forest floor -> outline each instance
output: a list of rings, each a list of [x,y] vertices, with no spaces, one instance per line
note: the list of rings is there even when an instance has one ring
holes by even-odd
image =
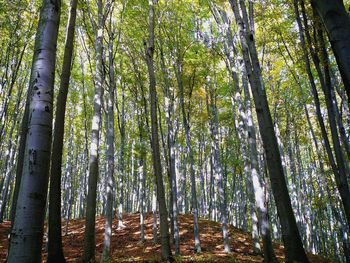
[[[200,229],[200,237],[202,250],[202,254],[194,254],[193,225],[193,217],[190,215],[179,215],[180,239],[180,252],[181,256],[176,257],[176,262],[263,262],[262,256],[254,254],[252,247],[252,241],[250,234],[236,228],[230,226],[230,233],[232,254],[228,255],[223,252],[223,244],[221,228],[219,223],[214,222],[204,219],[200,219],[199,223]],[[117,230],[117,218],[113,222],[113,229],[111,247],[112,262],[159,262],[160,258],[160,245],[155,245],[153,241],[152,228],[153,218],[151,214],[147,214],[145,221],[145,243],[140,243],[140,235],[139,214],[125,214],[123,218],[125,228]],[[63,239],[64,253],[68,262],[78,262],[82,255],[84,235],[84,225],[85,221],[80,219],[70,221],[66,233],[65,224],[63,224]],[[5,262],[8,242],[7,240],[10,226],[10,222],[5,222],[0,225],[0,262]],[[103,243],[104,225],[105,221],[103,217],[98,217],[96,221],[96,251],[97,259],[100,259],[103,247]],[[284,252],[282,244],[274,243],[274,247],[276,255],[279,261],[284,262]],[[316,255],[307,254],[312,263],[325,263],[330,261]],[[45,247],[43,247],[43,263],[45,258]]]

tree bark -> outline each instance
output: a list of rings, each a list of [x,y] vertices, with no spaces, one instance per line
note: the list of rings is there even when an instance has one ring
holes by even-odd
[[[180,97],[180,104],[185,131],[186,141],[187,153],[189,158],[190,164],[191,190],[191,200],[194,223],[193,222],[194,231],[195,247],[194,249],[196,253],[201,253],[201,249],[199,233],[198,212],[197,198],[196,187],[195,177],[194,162],[193,152],[191,143],[190,126],[187,116],[185,108],[184,95],[184,91],[182,79],[182,67],[181,58],[178,58],[174,66],[175,67],[175,71]]]
[[[209,96],[210,94],[210,102],[207,96],[207,109],[210,123],[211,141],[211,149],[213,156],[212,168],[217,186],[217,192],[219,200],[221,217],[222,228],[224,247],[224,253],[231,253],[229,238],[228,218],[227,205],[226,197],[224,187],[223,172],[221,158],[220,154],[219,137],[219,126],[217,113],[216,100],[213,89],[215,87],[210,87]],[[211,84],[213,85],[209,79],[207,85]]]
[[[37,31],[30,83],[30,106],[28,112],[28,129],[24,153],[23,163],[19,163],[18,166],[23,166],[15,217],[11,237],[11,243],[9,250],[8,262],[12,263],[31,262],[41,262],[41,252],[48,181],[51,148],[52,130],[53,92],[56,55],[56,47],[58,32],[60,13],[61,1],[43,0],[42,7]]]
[[[13,122],[11,129],[9,133],[7,146],[9,151],[8,156],[7,154],[5,163],[6,164],[4,172],[5,172],[5,175],[3,179],[0,184],[0,189],[2,189],[3,193],[0,200],[1,200],[0,222],[2,222],[4,213],[2,208],[5,204],[6,202],[8,189],[7,191],[5,186],[3,189],[3,185],[6,181],[7,176],[11,176],[14,157],[12,152],[15,152],[17,147],[18,138],[22,132],[18,131],[17,132],[16,139],[14,140],[15,144],[14,146],[12,135],[17,125],[17,130],[19,128],[17,124],[18,122],[18,117],[20,109],[20,105],[22,98],[22,94],[24,89],[25,88],[21,87],[18,94],[17,95],[17,100],[12,118],[12,122]],[[10,219],[12,222],[12,207],[11,205]],[[13,198],[12,203],[15,202]],[[17,167],[19,166],[18,164]]]
[[[119,116],[120,145],[119,171],[119,191],[118,218],[118,229],[121,229],[125,227],[123,223],[123,215],[124,193],[124,179],[126,178],[125,167],[125,145],[126,141],[125,122],[125,88],[123,83],[121,83],[122,88],[121,101],[121,110],[119,113],[119,108],[117,108]]]
[[[257,143],[256,132],[253,118],[252,114],[251,103],[251,99],[247,81],[245,74],[243,77],[243,87],[245,95],[246,111],[247,116],[248,136],[248,142],[251,161],[251,175],[255,198],[256,206],[258,210],[258,221],[260,226],[260,230],[263,242],[264,262],[268,263],[273,262],[277,262],[272,243],[271,235],[270,230],[270,224],[268,216],[268,210],[266,197],[264,193],[263,180],[264,182],[263,176],[260,171],[258,156]]]
[[[322,32],[318,32],[319,36],[321,53],[321,60],[323,65],[325,81],[324,93],[328,112],[328,116],[330,127],[333,144],[339,175],[335,178],[337,183],[339,192],[341,196],[343,202],[345,214],[348,224],[348,229],[350,229],[350,194],[349,187],[347,179],[347,170],[345,164],[345,160],[341,146],[335,117],[336,113],[335,105],[334,105],[332,93],[334,90],[330,74],[330,65],[327,52],[325,46]]]
[[[62,246],[61,227],[61,183],[62,161],[65,115],[66,104],[71,70],[75,28],[76,15],[76,11],[78,0],[72,0],[71,3],[70,16],[68,21],[64,57],[61,76],[59,93],[58,93],[56,110],[55,115],[54,134],[52,150],[50,177],[49,206],[48,235],[48,248],[47,261],[48,263],[65,262]]]
[[[103,93],[103,84],[104,80],[103,71],[103,33],[104,25],[102,0],[97,0],[98,16],[98,23],[95,29],[95,33],[96,63],[95,82],[94,113],[92,123],[92,129],[90,151],[88,187],[85,228],[84,239],[84,246],[83,261],[88,262],[95,261],[95,224],[96,208],[97,186],[99,171],[99,158],[100,136],[101,110],[101,106]]]
[[[3,185],[0,187],[1,191],[0,200],[0,223],[2,223],[4,218],[7,201],[8,200],[10,195],[9,193],[9,189],[11,186],[12,176],[13,178],[12,172],[15,158],[16,154],[16,146],[18,139],[18,137],[19,133],[16,134],[15,138],[12,138],[13,132],[15,127],[17,123],[17,116],[14,116],[13,123],[8,139],[8,153],[6,157],[5,166],[4,172],[5,172]],[[15,110],[15,115],[17,115],[17,110]]]
[[[107,149],[106,153],[107,165],[107,196],[106,205],[105,228],[104,238],[103,257],[103,261],[108,261],[110,258],[110,251],[112,231],[113,208],[114,192],[114,131],[114,93],[116,86],[114,71],[114,50],[113,46],[114,36],[114,32],[112,29],[112,23],[110,20],[109,30],[110,36],[108,45],[109,71],[109,89],[107,109]]]
[[[144,218],[146,195],[145,197],[146,185],[146,177],[147,173],[146,166],[146,147],[144,141],[144,124],[142,118],[138,121],[139,130],[140,150],[139,169],[138,171],[140,179],[139,193],[140,213],[140,236],[141,242],[145,242],[145,227]]]
[[[176,165],[175,146],[177,134],[177,130],[174,126],[174,114],[175,110],[174,105],[174,91],[171,91],[170,87],[171,83],[170,74],[166,67],[164,55],[163,51],[163,47],[164,46],[160,45],[160,60],[162,72],[164,80],[164,98],[165,96],[164,108],[166,112],[167,130],[167,144],[164,148],[165,156],[168,156],[168,165],[169,183],[170,191],[169,210],[171,218],[171,230],[173,236],[173,240],[175,245],[175,254],[178,255],[180,254],[180,246],[178,220],[178,207],[177,203],[178,197],[177,190],[176,169]]]
[[[255,44],[254,32],[250,28],[245,4],[243,0],[240,0],[240,11],[238,5],[237,0],[229,0],[233,10],[239,30],[239,36],[240,38],[244,61],[252,91],[258,120],[261,135],[266,156],[270,179],[273,193],[281,225],[283,241],[285,246],[286,262],[309,262],[306,256],[293,212],[283,169],[281,158],[270,112],[262,77],[260,65]],[[241,9],[242,17],[240,13]]]
[[[162,170],[160,156],[158,129],[157,108],[157,99],[156,82],[154,70],[154,63],[153,59],[154,55],[154,27],[155,17],[154,10],[155,0],[151,0],[149,3],[149,38],[148,45],[145,40],[145,53],[148,71],[149,79],[150,110],[151,114],[151,130],[152,138],[151,142],[152,146],[152,153],[153,165],[154,173],[156,178],[157,192],[157,200],[159,205],[160,221],[161,249],[161,256],[163,261],[168,262],[172,262],[173,260],[170,247],[169,232],[168,222],[167,217],[168,215],[166,205],[165,194],[162,174]]]
[[[320,68],[318,56],[317,55],[312,47],[311,38],[308,31],[306,31],[308,28],[306,24],[305,32],[311,55],[319,76],[322,88],[326,95],[326,102],[330,124],[332,137],[335,148],[335,160],[331,147],[326,130],[321,111],[320,103],[314,77],[311,70],[311,67],[308,55],[309,53],[306,44],[304,33],[301,22],[298,4],[298,0],[294,0],[294,6],[297,22],[299,29],[299,35],[303,49],[304,60],[309,81],[311,86],[311,90],[313,95],[316,108],[316,113],[318,121],[320,125],[321,131],[329,161],[334,174],[344,208],[348,223],[350,226],[350,197],[348,185],[346,181],[346,172],[345,170],[342,152],[335,146],[339,144],[339,139],[335,122],[332,101],[330,92],[328,87],[326,87],[326,83]],[[306,18],[304,14],[304,21]]]

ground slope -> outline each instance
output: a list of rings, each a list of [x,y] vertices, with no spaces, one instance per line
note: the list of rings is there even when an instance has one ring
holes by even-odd
[[[180,247],[181,257],[176,258],[176,262],[263,262],[263,258],[259,255],[254,254],[252,248],[252,241],[250,235],[238,229],[231,227],[230,232],[232,254],[230,256],[223,253],[222,237],[220,224],[204,219],[200,219],[200,237],[203,254],[195,255],[193,250],[194,246],[193,235],[193,217],[190,215],[179,215],[180,237]],[[113,222],[111,253],[113,262],[159,262],[160,249],[160,245],[154,245],[153,241],[152,228],[153,218],[151,214],[147,214],[145,222],[145,234],[146,242],[140,243],[140,235],[139,214],[127,214],[123,216],[125,228],[121,230],[117,230],[117,218]],[[70,221],[66,232],[65,225],[63,225],[63,236],[64,252],[68,262],[78,262],[82,255],[84,232],[84,220],[79,219]],[[10,224],[9,222],[5,222],[0,225],[0,262],[5,262],[8,242],[7,241]],[[103,247],[104,217],[98,217],[96,223],[96,255],[99,260]],[[284,255],[283,248],[280,244],[274,243],[275,252],[279,260],[283,263]],[[311,262],[317,263],[330,262],[318,256],[312,255],[308,255]],[[45,248],[43,248],[43,259],[45,259]]]

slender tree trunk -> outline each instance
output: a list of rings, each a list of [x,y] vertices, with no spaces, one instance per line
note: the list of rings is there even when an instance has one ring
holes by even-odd
[[[101,110],[101,106],[103,93],[103,84],[104,80],[102,63],[103,59],[103,31],[104,27],[103,8],[102,0],[97,0],[98,16],[98,25],[95,34],[96,62],[95,85],[94,108],[94,113],[92,123],[92,127],[90,151],[88,187],[86,211],[86,215],[84,239],[84,248],[83,261],[88,262],[95,261],[95,221],[96,211],[97,189],[97,185],[99,173],[99,158],[100,136]]]
[[[139,128],[140,148],[140,152],[139,169],[138,174],[139,172],[140,182],[139,192],[140,198],[140,226],[141,238],[140,236],[141,242],[145,242],[145,228],[144,219],[145,205],[145,201],[146,195],[145,197],[146,185],[146,176],[147,172],[146,167],[146,151],[144,143],[144,127],[142,121],[143,120],[139,120]]]
[[[183,154],[182,157],[183,160],[182,160],[180,164],[181,172],[181,186],[182,184],[181,191],[181,195],[180,193],[181,199],[179,200],[181,200],[180,204],[182,212],[186,214],[188,213],[188,204],[187,185],[187,170],[188,160],[187,155]],[[183,146],[179,146],[182,151],[185,151]]]
[[[301,202],[303,202],[300,197],[299,193],[299,189],[297,181],[297,174],[295,160],[295,155],[293,151],[291,135],[292,129],[292,123],[294,122],[291,118],[289,110],[287,108],[287,102],[285,99],[286,117],[286,130],[285,134],[287,142],[286,141],[287,146],[287,150],[289,162],[290,169],[291,185],[290,183],[291,189],[291,199],[293,208],[296,210],[296,218],[299,229],[302,231],[303,234],[304,225],[302,221],[302,215],[300,207]]]
[[[66,165],[66,172],[65,172],[63,189],[67,189],[64,196],[63,201],[64,206],[63,209],[62,213],[64,216],[66,223],[65,232],[65,236],[66,234],[67,236],[69,219],[71,218],[71,211],[73,199],[75,170],[74,172],[76,165],[76,163],[74,163],[74,131],[73,127],[72,127],[69,132],[68,147],[68,151]]]
[[[335,122],[333,108],[330,94],[326,97],[326,101],[331,130],[332,137],[335,148],[335,159],[332,151],[326,130],[321,111],[319,99],[314,77],[312,73],[305,40],[304,33],[301,22],[298,4],[298,0],[294,0],[294,7],[299,30],[299,35],[304,52],[304,58],[306,69],[311,87],[311,90],[314,97],[317,118],[320,125],[322,136],[324,141],[327,154],[333,171],[344,208],[348,223],[350,226],[350,195],[348,185],[346,179],[344,163],[340,149],[335,146],[339,144],[339,139]],[[308,26],[305,30],[307,41],[308,39],[309,49],[320,79],[321,85],[325,93],[328,92],[324,78],[320,68],[317,55],[312,47],[311,38],[308,31],[307,32]],[[304,14],[304,21],[306,18]]]
[[[153,236],[153,240],[154,244],[157,244],[158,242],[158,231],[157,222],[158,218],[157,207],[157,192],[156,179],[155,176],[153,182],[152,199],[152,207],[153,221],[152,228]]]
[[[244,62],[247,72],[253,95],[259,126],[267,161],[272,189],[274,196],[281,225],[283,241],[285,246],[286,262],[308,262],[301,239],[293,212],[284,173],[276,136],[274,132],[272,120],[268,104],[266,93],[263,82],[259,60],[257,54],[255,43],[254,33],[249,25],[247,12],[244,1],[240,0],[240,11],[238,5],[237,0],[229,0],[233,10],[239,30],[239,35],[243,52]],[[242,17],[240,13],[241,9]]]
[[[172,218],[171,228],[175,246],[175,254],[178,255],[180,254],[180,248],[178,220],[178,209],[177,202],[178,196],[177,191],[176,168],[176,160],[175,151],[176,135],[177,133],[174,127],[174,122],[173,118],[175,109],[174,108],[174,93],[170,89],[171,81],[169,78],[169,73],[166,68],[162,46],[161,44],[160,51],[161,56],[160,60],[164,81],[164,86],[165,106],[167,125],[167,147],[166,145],[167,152],[164,156],[168,156],[168,171],[169,175],[170,197],[169,205],[170,209],[170,214]]]
[[[123,87],[124,83],[121,83],[122,87],[121,102],[121,112],[119,113],[120,117],[120,122],[119,126],[120,134],[120,148],[119,169],[119,191],[118,218],[118,229],[121,229],[125,227],[123,223],[123,215],[124,193],[124,181],[127,177],[126,178],[125,165],[125,145],[126,141],[125,122],[125,87]]]
[[[345,214],[348,224],[348,228],[350,231],[350,194],[348,182],[347,180],[348,174],[345,164],[345,160],[341,146],[337,128],[336,117],[336,105],[334,104],[332,92],[334,92],[334,88],[332,84],[330,73],[330,65],[322,33],[319,30],[318,35],[320,43],[321,61],[323,65],[324,73],[325,86],[323,90],[325,95],[329,121],[334,150],[338,169],[339,173],[339,177],[335,177],[337,182],[339,191],[343,202]]]
[[[246,181],[248,200],[249,198],[249,207],[251,218],[252,225],[252,229],[253,249],[255,253],[260,253],[261,249],[259,241],[258,228],[258,220],[255,208],[255,202],[256,202],[254,194],[254,187],[252,178],[252,174],[251,159],[249,155],[247,136],[248,138],[247,130],[248,132],[247,121],[247,113],[245,108],[243,105],[241,97],[241,92],[238,87],[238,82],[237,84],[235,94],[235,100],[238,105],[239,117],[238,133],[241,144],[242,154],[243,155],[244,171],[247,178]]]
[[[16,168],[16,177],[14,191],[12,200],[10,216],[11,224],[11,229],[12,229],[14,221],[15,216],[18,197],[19,190],[21,182],[23,167],[24,158],[26,142],[27,137],[28,125],[29,114],[30,100],[32,92],[32,89],[33,85],[30,85],[28,89],[26,99],[25,108],[24,112],[20,129],[20,138],[18,150],[17,164],[18,164]],[[11,244],[11,242],[10,241],[9,244],[9,248]]]
[[[3,187],[3,182],[4,184],[8,175],[9,177],[12,172],[13,161],[14,155],[13,157],[11,152],[16,151],[17,143],[14,145],[12,140],[12,136],[18,122],[18,118],[22,96],[23,90],[25,88],[21,87],[19,91],[17,100],[12,118],[13,123],[11,129],[9,133],[8,141],[7,145],[9,152],[6,158],[5,165],[6,163],[5,170],[5,175],[3,179],[5,181],[1,181],[0,186],[0,190],[1,188],[4,192],[4,193],[1,197],[1,201],[0,222],[2,222],[4,212],[3,211],[2,206],[4,206],[6,202],[7,196],[7,192],[6,187],[4,190]],[[12,222],[12,208],[11,206],[10,219]],[[17,133],[16,138],[20,136],[21,132],[17,131]],[[19,141],[16,139],[15,142]],[[14,199],[11,201],[14,202]],[[19,166],[18,164],[17,167]]]
[[[220,154],[219,137],[219,126],[217,112],[216,104],[216,100],[213,89],[215,88],[210,86],[211,90],[209,91],[210,95],[210,102],[207,97],[208,110],[208,114],[210,117],[210,128],[212,141],[211,146],[213,157],[213,168],[214,178],[216,182],[219,201],[220,207],[220,212],[222,227],[224,246],[225,253],[231,253],[229,238],[228,217],[226,195],[225,195],[223,179],[223,172],[221,158]],[[213,84],[208,81],[208,85]]]
[[[342,114],[340,114],[339,107],[338,107],[336,95],[333,85],[331,85],[331,93],[332,99],[334,106],[334,111],[336,116],[336,120],[338,127],[338,128],[340,135],[341,141],[346,153],[347,159],[350,160],[350,143],[348,139],[348,137],[345,126],[344,125]],[[340,87],[336,88],[339,89],[339,88]]]
[[[198,151],[199,153],[198,164],[200,176],[200,193],[201,191],[200,200],[201,216],[204,217],[206,216],[207,206],[206,196],[207,197],[205,182],[205,175],[203,169],[204,165],[203,157],[205,149],[205,145],[204,136],[202,132],[201,132],[199,136]]]
[[[6,158],[4,171],[5,171],[4,179],[4,183],[2,187],[0,188],[1,190],[0,203],[0,223],[2,223],[4,218],[7,201],[8,200],[10,195],[9,193],[9,189],[11,186],[12,177],[13,177],[12,173],[15,155],[16,150],[16,143],[18,140],[18,136],[19,134],[17,132],[16,138],[12,138],[12,135],[15,127],[17,123],[17,117],[15,117],[13,121],[13,125],[10,132],[9,137],[8,150],[8,154]],[[17,115],[16,112],[15,115]]]
[[[258,156],[257,143],[256,133],[252,114],[250,92],[249,93],[248,83],[246,83],[246,76],[244,75],[242,81],[245,95],[246,110],[247,114],[248,140],[251,162],[251,174],[255,198],[256,206],[258,210],[259,222],[261,235],[263,240],[263,244],[264,262],[277,262],[277,260],[273,248],[270,230],[270,224],[268,216],[267,203],[266,197],[264,193],[263,180],[264,182],[263,176],[260,171]]]
[[[160,154],[158,132],[157,105],[157,101],[156,82],[154,70],[154,63],[153,59],[154,53],[154,30],[155,16],[154,9],[155,1],[149,1],[149,38],[148,45],[145,41],[145,52],[149,78],[150,86],[149,90],[150,98],[151,123],[152,139],[152,151],[153,165],[154,173],[156,178],[157,192],[157,200],[159,205],[160,221],[161,249],[161,256],[163,261],[168,262],[172,262],[173,260],[170,247],[169,232],[168,222],[167,217],[168,215],[166,205],[165,194],[163,182],[161,162],[160,158]]]
[[[114,190],[114,145],[114,92],[116,87],[114,71],[114,50],[113,46],[114,34],[112,31],[111,20],[110,22],[110,34],[108,50],[109,66],[109,89],[107,111],[107,150],[106,154],[107,164],[107,196],[106,207],[105,226],[104,241],[103,256],[103,261],[107,261],[111,258],[109,257],[110,252],[112,229],[113,210]]]
[[[18,163],[19,166],[23,166],[15,217],[11,237],[11,243],[9,250],[8,263],[35,262],[41,262],[41,253],[44,221],[50,159],[52,131],[53,94],[56,53],[56,48],[59,24],[61,1],[43,0],[42,7],[37,31],[30,83],[30,106],[28,110],[28,130],[24,153],[23,163]]]
[[[88,139],[88,135],[87,118],[88,120],[86,105],[86,93],[85,89],[84,72],[84,66],[81,57],[80,67],[81,65],[82,79],[82,98],[84,122],[84,146],[82,161],[82,171],[80,175],[79,196],[79,218],[83,217],[85,213],[85,202],[87,194],[86,192],[87,190],[87,182],[86,184],[88,169],[87,171],[89,154],[88,146],[89,148]]]
[[[182,115],[184,128],[185,128],[186,139],[186,143],[187,151],[190,162],[191,189],[192,202],[193,222],[194,229],[195,249],[194,247],[196,253],[201,253],[201,249],[199,233],[198,214],[197,196],[196,189],[195,173],[194,166],[194,160],[192,147],[191,143],[190,126],[187,116],[185,108],[184,95],[184,91],[182,79],[182,63],[180,62],[180,58],[178,58],[175,67],[176,76],[180,95],[180,104]]]
[[[238,78],[235,68],[234,58],[233,54],[237,53],[234,43],[233,36],[230,27],[223,26],[222,23],[227,26],[229,23],[226,13],[222,10],[218,10],[214,4],[212,4],[212,11],[217,22],[221,29],[226,35],[226,45],[224,45],[227,62],[228,60],[227,67],[231,75],[236,92],[236,100],[232,95],[232,101],[238,103],[239,110],[241,113],[241,122],[245,123],[243,129],[248,131],[248,142],[251,168],[249,168],[251,179],[252,185],[254,192],[248,193],[252,195],[254,193],[255,197],[251,198],[251,202],[255,203],[259,213],[258,218],[261,233],[263,238],[264,252],[264,258],[265,262],[272,262],[276,261],[272,245],[267,214],[266,202],[261,183],[261,176],[259,176],[259,171],[258,154],[256,144],[256,134],[251,111],[250,98],[246,74],[244,68],[243,71],[242,84],[244,89],[246,109],[246,118],[243,118],[241,106],[242,102],[240,98]],[[254,245],[258,251],[260,246],[257,239],[257,235],[255,239]],[[256,209],[252,206],[251,204],[251,209]],[[252,213],[253,218],[255,213]],[[223,20],[221,21],[219,17]],[[245,141],[241,143],[246,143]],[[246,154],[248,157],[248,152]]]
[[[1,106],[0,121],[0,137],[3,137],[4,127],[5,129],[6,120],[8,120],[7,116],[8,112],[8,108],[10,101],[11,95],[14,87],[16,83],[17,78],[22,61],[25,51],[27,47],[27,43],[25,43],[21,51],[19,49],[16,55],[14,55],[14,57],[18,57],[19,55],[19,58],[12,58],[12,62],[15,62],[16,64],[14,68],[11,73],[11,74],[12,75],[7,78],[10,79],[9,87],[3,103]],[[20,22],[20,19],[17,20],[18,26]],[[7,50],[8,54],[9,54],[12,53]],[[14,49],[15,44],[12,48]],[[16,27],[14,28],[17,28],[17,24]],[[10,44],[9,47],[11,46]]]
[[[48,250],[47,261],[48,263],[61,262],[66,262],[63,254],[61,232],[61,179],[64,129],[65,113],[69,82],[71,71],[74,37],[75,29],[76,11],[78,0],[72,0],[71,3],[70,16],[68,22],[64,58],[60,83],[60,87],[57,99],[57,103],[55,115],[54,134],[52,150],[52,154],[50,176],[49,207],[48,234]]]

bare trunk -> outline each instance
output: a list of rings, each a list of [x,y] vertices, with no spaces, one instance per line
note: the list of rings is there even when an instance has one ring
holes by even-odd
[[[177,190],[176,167],[175,145],[176,141],[177,131],[174,126],[174,113],[175,109],[174,102],[174,93],[170,89],[171,81],[169,78],[169,73],[166,68],[164,56],[163,51],[161,45],[161,65],[164,81],[164,86],[165,106],[167,126],[167,146],[165,147],[167,150],[165,154],[168,158],[168,171],[169,175],[170,197],[170,203],[169,203],[171,219],[171,228],[175,246],[175,254],[178,255],[180,254],[180,248],[178,218],[178,207],[177,203],[178,197]]]
[[[213,89],[216,87],[211,87],[209,92],[210,96],[210,102],[207,97],[208,110],[208,114],[210,117],[209,122],[210,120],[211,144],[211,148],[213,156],[213,168],[214,178],[216,182],[217,187],[217,191],[220,207],[220,212],[222,227],[223,238],[224,244],[224,249],[225,253],[230,253],[231,251],[229,239],[228,216],[226,200],[226,197],[224,189],[223,171],[222,166],[220,153],[219,138],[219,126],[217,113],[216,102],[216,98]],[[207,85],[216,85],[208,81]]]
[[[103,67],[102,63],[103,57],[103,30],[104,26],[103,15],[103,7],[102,0],[97,0],[98,14],[98,25],[95,34],[96,62],[95,85],[94,108],[94,113],[92,123],[92,127],[90,151],[88,187],[86,210],[86,215],[84,239],[84,249],[83,262],[95,261],[95,221],[96,211],[97,189],[97,185],[99,173],[99,158],[100,136],[101,110],[104,77],[103,74]]]
[[[146,195],[145,197],[146,177],[147,173],[146,166],[146,149],[144,143],[144,127],[142,121],[143,120],[139,120],[139,128],[140,148],[140,152],[139,169],[138,171],[140,179],[139,193],[140,213],[140,236],[141,242],[145,242],[145,229],[144,218]]]
[[[346,174],[343,157],[338,145],[339,145],[339,139],[335,122],[332,101],[330,92],[320,68],[318,57],[313,48],[307,26],[305,12],[303,12],[304,16],[306,38],[308,42],[310,52],[321,82],[322,87],[326,96],[326,103],[328,112],[328,116],[330,119],[330,125],[335,153],[335,159],[332,151],[321,112],[320,104],[319,100],[318,93],[313,74],[312,75],[311,67],[308,55],[304,33],[302,27],[298,4],[298,0],[294,0],[294,7],[299,30],[299,35],[304,52],[304,60],[311,88],[315,103],[317,118],[320,125],[321,131],[329,161],[333,171],[344,208],[348,223],[350,226],[350,195],[347,181],[346,180]]]
[[[57,103],[55,115],[54,135],[53,142],[50,179],[49,204],[48,237],[48,250],[47,261],[48,263],[57,262],[65,262],[62,248],[61,227],[61,180],[63,143],[64,133],[65,111],[70,77],[72,60],[74,37],[76,14],[76,9],[78,0],[73,0],[71,3],[70,17],[68,22],[66,40],[64,58],[60,83],[60,88],[57,99]]]
[[[250,93],[245,79],[242,81],[245,95],[246,110],[247,114],[248,137],[248,141],[251,160],[251,174],[256,206],[258,210],[258,220],[263,243],[264,262],[268,263],[277,261],[273,248],[271,236],[270,231],[270,224],[268,216],[267,197],[266,199],[265,190],[263,184],[264,179],[259,166],[256,132],[253,119],[251,105]],[[242,76],[245,78],[247,76]]]
[[[179,57],[175,66],[176,75],[180,96],[180,105],[182,114],[184,129],[185,127],[186,141],[187,153],[190,161],[190,165],[191,187],[192,205],[194,233],[195,245],[195,249],[194,247],[196,253],[201,253],[201,249],[199,233],[198,214],[197,196],[196,189],[194,162],[193,152],[191,143],[190,126],[187,116],[185,108],[184,95],[184,91],[182,79],[182,65]]]
[[[118,203],[119,201],[118,208],[118,229],[121,229],[125,227],[123,223],[123,215],[124,193],[124,180],[126,179],[125,166],[125,143],[126,139],[125,126],[125,93],[123,85],[125,84],[121,83],[122,87],[121,102],[121,112],[119,113],[120,117],[120,122],[119,126],[120,134],[120,150],[119,167],[118,172],[119,170],[119,198]]]
[[[149,90],[150,98],[151,119],[152,143],[152,152],[154,175],[155,173],[157,188],[157,200],[159,205],[160,221],[161,250],[161,256],[163,261],[168,262],[172,262],[173,260],[170,247],[168,220],[167,217],[168,215],[166,205],[165,194],[163,180],[161,163],[160,156],[160,152],[158,132],[157,102],[156,82],[154,70],[154,63],[153,59],[154,53],[154,28],[155,16],[154,9],[155,1],[149,1],[149,38],[148,45],[145,41],[145,52],[149,78],[150,86]]]
[[[255,45],[254,32],[250,29],[246,7],[244,1],[240,0],[240,9],[236,0],[230,0],[231,5],[239,28],[239,34],[243,53],[244,61],[252,91],[261,135],[266,156],[270,179],[280,221],[282,230],[283,241],[285,246],[286,258],[286,262],[308,262],[303,246],[296,222],[293,212],[284,173],[280,154],[271,116],[262,77],[260,65]],[[240,10],[242,15],[241,17]]]
[[[19,163],[18,166],[23,166],[15,217],[11,237],[11,243],[9,250],[8,262],[12,263],[31,262],[41,262],[41,252],[48,181],[51,148],[52,128],[53,94],[55,65],[56,57],[56,45],[58,32],[61,2],[44,0],[41,11],[39,23],[37,31],[30,83],[30,106],[28,110],[28,130],[24,153],[23,163]]]
[[[107,149],[106,153],[107,165],[107,183],[107,196],[106,205],[105,228],[104,238],[103,257],[102,255],[104,261],[108,261],[110,258],[110,252],[112,229],[113,210],[114,190],[114,184],[115,186],[114,177],[114,92],[116,87],[114,71],[114,47],[113,49],[114,32],[112,32],[112,27],[110,21],[110,36],[108,49],[109,63],[109,86],[107,111]]]

